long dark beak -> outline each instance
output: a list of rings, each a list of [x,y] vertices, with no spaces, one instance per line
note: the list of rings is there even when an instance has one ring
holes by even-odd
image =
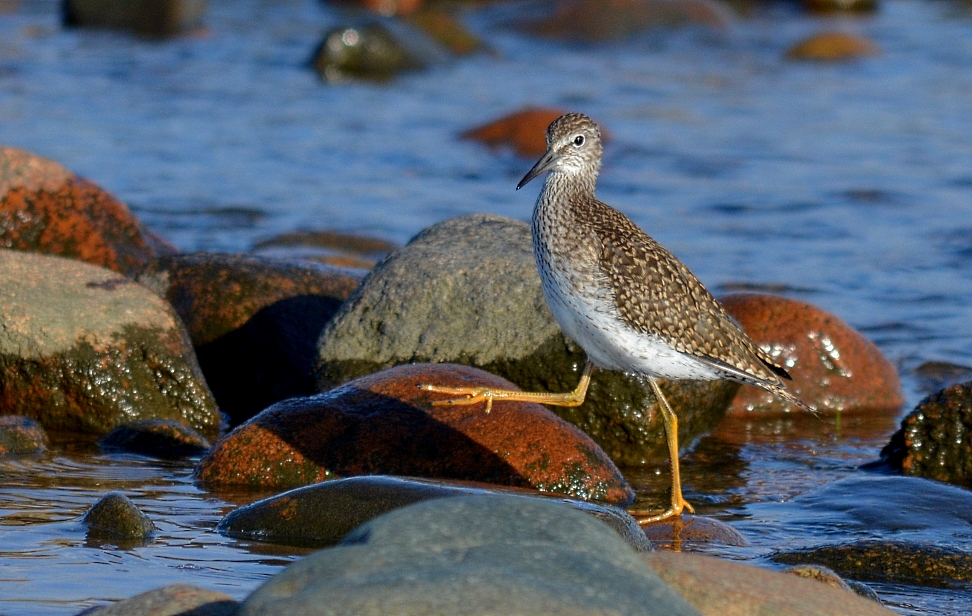
[[[516,188],[518,190],[535,178],[550,169],[555,165],[559,158],[553,150],[548,150],[518,184]]]

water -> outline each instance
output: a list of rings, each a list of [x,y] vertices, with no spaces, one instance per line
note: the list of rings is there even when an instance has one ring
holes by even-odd
[[[145,222],[183,250],[244,251],[281,232],[326,228],[370,234],[402,243],[424,227],[451,216],[478,211],[527,219],[538,187],[512,188],[533,162],[457,139],[457,133],[526,105],[556,106],[588,112],[611,131],[598,196],[621,209],[686,262],[707,285],[717,291],[740,285],[783,285],[792,296],[834,312],[867,334],[902,371],[909,408],[920,399],[911,370],[926,360],[972,365],[972,101],[972,9],[953,1],[885,0],[878,15],[862,18],[814,18],[783,4],[752,7],[752,14],[721,33],[695,29],[649,33],[623,42],[588,45],[538,41],[505,25],[543,5],[498,4],[463,11],[462,18],[494,51],[403,76],[389,85],[325,85],[304,65],[326,29],[349,20],[333,8],[310,0],[211,0],[206,22],[210,34],[155,44],[121,34],[61,30],[56,0],[22,0],[0,16],[0,142],[50,157],[120,196]],[[49,457],[0,464],[0,614],[72,614],[88,604],[183,580],[242,596],[297,555],[232,541],[210,532],[219,517],[240,500],[221,499],[192,487],[188,465],[166,465],[68,447]],[[729,452],[725,482],[708,479],[707,463],[686,458],[687,495],[712,515],[745,520],[749,503],[780,502],[854,472],[857,465],[873,459],[895,425],[890,421],[852,437],[709,439],[700,451]],[[107,489],[123,489],[156,520],[162,530],[154,544],[128,549],[88,544],[75,519]],[[866,34],[883,54],[858,63],[826,65],[788,62],[783,52],[801,38],[827,28]],[[887,586],[877,589],[903,613],[954,613],[972,609],[961,593]],[[759,560],[781,539],[772,527],[740,557]],[[650,469],[632,480],[644,486],[667,481]],[[117,584],[119,570],[133,573]]]

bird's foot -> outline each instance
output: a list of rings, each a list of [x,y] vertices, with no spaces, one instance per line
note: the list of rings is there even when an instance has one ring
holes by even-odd
[[[645,525],[662,521],[678,516],[682,515],[683,511],[694,514],[694,508],[679,495],[677,499],[673,501],[671,507],[659,513],[649,510],[641,510],[629,509],[628,512],[635,518],[639,525]]]
[[[494,399],[499,392],[486,387],[469,387],[459,388],[433,385],[429,384],[420,384],[418,389],[431,392],[463,397],[442,400],[438,400],[431,402],[432,406],[462,406],[476,404],[482,402],[486,404],[485,413],[490,413]]]

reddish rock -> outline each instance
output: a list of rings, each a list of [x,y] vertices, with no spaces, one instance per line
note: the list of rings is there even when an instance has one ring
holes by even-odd
[[[658,551],[641,555],[645,562],[667,583],[705,616],[750,616],[754,614],[771,614],[775,616],[809,616],[825,614],[829,616],[893,616],[893,612],[872,601],[861,598],[852,593],[815,581],[712,557],[695,554]]]
[[[545,108],[527,108],[500,118],[485,125],[466,131],[459,136],[463,139],[479,141],[491,147],[509,146],[519,155],[525,157],[539,157],[546,152],[546,131],[550,123],[567,112],[559,109]]]
[[[876,410],[897,411],[903,403],[901,384],[895,367],[885,358],[877,347],[839,318],[809,304],[781,297],[757,294],[733,294],[721,300],[726,309],[758,344],[769,351],[793,378],[786,386],[795,396],[823,411]],[[791,408],[761,388],[743,386],[735,398],[729,413],[762,412],[788,412]]]
[[[47,435],[40,423],[31,418],[19,415],[0,416],[0,455],[17,454],[30,454],[39,453],[47,450],[49,443]]]
[[[727,524],[716,519],[688,514],[683,515],[647,525],[643,527],[644,533],[656,548],[679,551],[702,545],[707,545],[715,543],[732,546],[745,546],[749,544],[741,533]]]
[[[81,260],[127,274],[137,269],[156,256],[175,252],[174,248],[142,226],[127,207],[110,194],[89,181],[78,177],[53,161],[38,157],[18,149],[0,147],[0,247],[62,256]]]
[[[720,28],[728,26],[733,20],[732,11],[725,5],[715,0],[570,0],[559,4],[557,9],[550,17],[525,25],[524,30],[542,37],[593,42],[615,40],[629,37],[651,28],[662,27],[677,27],[689,25],[701,25]]]
[[[464,27],[451,13],[435,8],[428,8],[409,15],[407,21],[423,31],[456,55],[468,55],[484,48],[481,41]]]
[[[828,32],[815,35],[796,44],[786,52],[786,57],[790,59],[832,62],[853,60],[878,54],[879,50],[875,44],[861,36],[838,32]]]
[[[239,424],[275,402],[292,397],[309,395],[318,391],[312,371],[316,356],[316,343],[321,330],[360,283],[364,272],[309,262],[286,261],[244,255],[201,253],[164,257],[151,263],[138,275],[137,280],[155,291],[173,305],[187,327],[205,377],[221,409]]]
[[[454,407],[430,406],[430,400],[442,396],[418,390],[418,384],[428,383],[449,386],[490,386],[515,390],[513,383],[472,367],[449,364],[420,364],[395,367],[351,382],[321,395],[279,402],[221,439],[195,469],[198,480],[207,487],[234,486],[282,489],[344,476],[378,474],[469,480],[524,487],[613,503],[631,502],[634,493],[606,454],[587,436],[540,405],[515,402],[497,403],[488,415],[481,404]]]

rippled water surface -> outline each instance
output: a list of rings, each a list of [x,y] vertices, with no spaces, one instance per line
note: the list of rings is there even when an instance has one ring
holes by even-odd
[[[539,185],[512,190],[532,161],[456,139],[459,132],[529,104],[587,111],[614,136],[607,148],[598,196],[621,209],[686,262],[710,288],[720,292],[741,285],[770,285],[836,313],[872,338],[903,372],[909,409],[921,397],[910,371],[926,360],[972,365],[972,8],[959,2],[883,0],[879,14],[861,18],[814,18],[787,4],[756,5],[726,31],[655,31],[623,42],[585,45],[533,40],[506,25],[542,5],[498,4],[464,10],[461,18],[492,50],[383,84],[324,85],[305,65],[325,29],[355,19],[311,0],[210,0],[206,35],[158,43],[118,34],[62,30],[55,1],[23,0],[0,5],[0,141],[56,160],[117,194],[149,225],[184,250],[240,251],[285,231],[328,228],[371,234],[402,243],[425,226],[461,213],[488,212],[527,219]],[[71,614],[85,606],[174,582],[195,583],[241,597],[296,556],[222,538],[210,530],[233,504],[193,487],[188,464],[169,465],[66,447],[50,457],[0,462],[0,614]],[[730,556],[760,560],[781,543],[793,547],[817,543],[786,526],[786,501],[856,471],[858,464],[873,460],[895,426],[893,418],[850,434],[823,434],[794,441],[747,434],[704,439],[686,460],[687,497],[743,530],[753,545]],[[88,544],[76,517],[108,489],[122,489],[158,522],[160,537],[146,546]],[[882,49],[880,57],[834,66],[785,61],[787,47],[824,28],[864,34]],[[874,585],[903,614],[972,612],[968,593]],[[668,485],[649,468],[631,476],[640,486]]]

